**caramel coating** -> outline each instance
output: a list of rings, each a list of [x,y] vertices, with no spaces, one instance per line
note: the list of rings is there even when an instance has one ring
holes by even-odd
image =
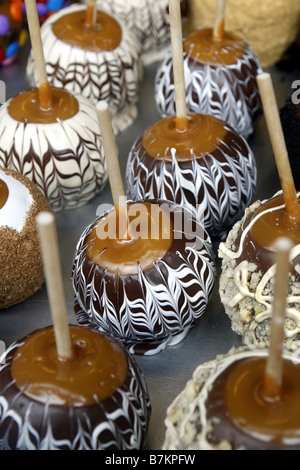
[[[227,131],[224,123],[220,120],[208,115],[193,113],[189,113],[187,117],[187,127],[180,130],[177,125],[177,120],[176,116],[169,116],[162,119],[153,124],[143,135],[143,146],[146,151],[152,158],[171,161],[172,159],[172,149],[176,148],[176,158],[181,161],[189,161],[196,157],[200,157],[215,150],[220,141],[224,141]]]
[[[252,215],[252,220],[260,214],[264,214],[258,218],[250,229],[250,233],[254,242],[266,249],[274,250],[274,244],[277,238],[282,237],[289,237],[295,245],[300,243],[300,225],[295,219],[293,222],[286,212],[284,202],[283,195],[269,200],[258,209],[259,210]]]
[[[53,32],[58,39],[73,46],[96,52],[105,51],[111,51],[117,48],[121,41],[122,37],[122,30],[118,22],[111,16],[101,11],[97,11],[97,14],[94,29],[90,24],[86,23],[86,10],[81,10],[61,16],[52,26]]]
[[[9,192],[8,188],[6,184],[3,180],[0,179],[0,209],[4,206],[8,198]]]
[[[246,43],[234,35],[224,31],[223,39],[214,40],[212,33],[212,29],[208,28],[204,28],[202,29],[197,29],[189,34],[187,36],[184,40],[183,45],[184,52],[187,54],[193,59],[201,63],[208,63],[212,65],[232,65],[236,63],[238,59],[242,57],[245,53],[246,47]]]
[[[94,404],[102,401],[113,394],[115,390],[122,386],[127,376],[128,370],[127,360],[123,351],[116,343],[106,336],[89,329],[76,326],[70,326],[70,331],[73,350],[73,358],[62,361],[58,358],[53,328],[51,327],[34,332],[19,348],[12,362],[11,372],[17,386],[21,389],[23,394],[42,403],[48,403],[52,405],[80,407]]]
[[[293,363],[287,360],[284,361],[283,380],[281,395],[280,400],[269,401],[264,397],[263,390],[263,380],[266,363],[266,358],[252,358],[239,361],[232,366],[229,371],[219,378],[219,386],[224,386],[225,394],[224,392],[225,405],[231,418],[237,426],[245,432],[254,436],[259,436],[265,441],[284,443],[297,438],[300,422],[300,410],[298,404],[300,389],[300,372],[299,365]]]
[[[130,274],[137,273],[140,267],[145,270],[151,267],[155,262],[163,257],[169,249],[173,240],[173,236],[172,223],[168,214],[163,209],[160,213],[156,205],[149,203],[135,203],[128,206],[128,214],[122,222],[122,214],[118,208],[110,212],[103,218],[98,223],[93,229],[87,239],[87,256],[104,269],[114,273]],[[128,224],[127,231],[122,237],[120,234],[120,224]]]
[[[71,94],[67,91],[62,89],[51,88],[53,106],[45,110],[40,107],[39,88],[34,88],[32,89],[26,90],[20,93],[11,99],[8,108],[8,112],[11,117],[17,121],[22,122],[41,124],[47,123],[48,124],[57,122],[57,120],[66,120],[78,113],[79,109],[78,100]]]

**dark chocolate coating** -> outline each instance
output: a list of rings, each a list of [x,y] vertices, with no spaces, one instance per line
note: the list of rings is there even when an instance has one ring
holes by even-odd
[[[191,213],[187,211],[193,222],[193,233],[197,232],[196,227],[201,231],[201,237],[196,238],[200,245],[200,249],[187,248],[186,244],[191,244],[188,234],[183,232],[180,239],[174,239],[168,252],[150,268],[144,271],[141,270],[136,274],[118,276],[103,269],[88,258],[86,254],[86,240],[98,219],[86,229],[78,243],[73,267],[72,278],[75,295],[75,310],[79,323],[111,334],[124,344],[133,354],[154,354],[164,349],[167,345],[181,336],[185,335],[204,311],[211,294],[215,279],[215,270],[210,240],[205,230],[196,222]],[[164,201],[172,210],[170,214],[174,224],[174,211],[184,213],[182,208],[171,203]]]
[[[196,211],[198,220],[202,221],[211,238],[219,240],[224,238],[231,227],[242,215],[245,208],[251,203],[256,184],[256,161],[246,141],[235,132],[230,126],[226,126],[227,132],[223,142],[218,142],[214,151],[208,154],[196,156],[188,161],[173,160],[169,161],[152,158],[143,147],[142,136],[137,139],[130,152],[127,164],[126,177],[127,191],[133,200],[160,198],[167,199]]]
[[[101,402],[94,405],[82,407],[74,407],[54,406],[49,403],[43,404],[29,398],[16,386],[11,375],[11,362],[23,340],[12,345],[7,352],[5,364],[0,367],[0,450],[137,450],[142,447],[147,431],[150,417],[151,407],[145,380],[137,364],[124,347],[123,349],[128,361],[128,375],[123,385],[112,395]]]

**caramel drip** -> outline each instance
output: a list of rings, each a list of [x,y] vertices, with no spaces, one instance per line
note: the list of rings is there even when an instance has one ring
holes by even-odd
[[[225,404],[230,417],[239,428],[255,437],[262,436],[265,441],[282,443],[289,439],[299,437],[300,419],[299,397],[300,391],[300,370],[299,365],[287,360],[284,361],[283,380],[280,399],[268,401],[263,397],[263,380],[266,363],[266,358],[253,358],[241,360],[235,363],[228,373],[218,377],[218,383],[224,387]]]
[[[295,245],[300,243],[300,223],[291,219],[288,215],[285,209],[283,196],[279,196],[268,201],[259,208],[252,216],[252,220],[259,214],[264,214],[255,221],[250,230],[250,235],[255,243],[267,249],[271,249],[277,238],[282,237],[289,237]]]
[[[96,52],[105,51],[112,51],[118,47],[122,39],[122,30],[118,22],[109,15],[101,11],[97,11],[97,13],[94,27],[86,23],[86,11],[84,10],[78,11],[63,15],[52,25],[53,32],[58,39],[72,46],[77,47]]]
[[[5,182],[4,181],[0,179],[0,209],[3,208],[6,203],[7,200],[9,195],[9,191],[7,186]]]
[[[45,82],[39,86],[39,92],[40,108],[45,111],[50,110],[51,107],[52,109],[53,104],[51,88],[48,82]]]
[[[113,210],[106,216],[102,218],[92,230],[87,239],[87,256],[101,267],[108,270],[110,272],[124,274],[133,274],[138,272],[139,267],[144,270],[148,269],[153,266],[155,262],[162,258],[170,248],[173,240],[173,228],[170,216],[165,210],[159,210],[159,205],[147,203],[136,203],[128,206],[128,224],[127,239],[119,239],[119,215],[118,210]]]
[[[224,141],[227,131],[223,122],[209,115],[195,114],[190,113],[187,117],[187,125],[183,125],[183,130],[179,129],[177,123],[179,119],[174,116],[169,116],[162,119],[153,124],[143,135],[143,146],[147,153],[153,158],[172,161],[172,149],[176,149],[176,159],[183,161],[188,161],[214,151],[221,141]]]
[[[198,29],[188,34],[183,43],[183,48],[185,53],[198,62],[203,63],[208,63],[214,65],[233,65],[245,54],[246,48],[246,43],[235,36],[225,31],[222,39],[213,39],[212,29],[206,28],[202,29]]]
[[[48,109],[40,109],[39,91],[38,87],[33,89],[27,90],[22,92],[11,99],[8,106],[8,114],[14,119],[20,122],[24,122],[40,124],[47,123],[54,123],[58,120],[66,120],[78,113],[79,109],[78,100],[71,94],[65,90],[53,88],[51,89],[53,102],[53,106]]]
[[[216,33],[217,33],[215,38],[214,36],[213,39],[215,42],[216,40],[219,41],[223,39],[224,38],[225,30],[225,22],[223,18],[218,24],[217,30]]]
[[[18,350],[12,361],[11,372],[13,378],[16,382],[16,386],[20,388],[25,395],[40,402],[54,405],[79,407],[91,405],[101,401],[112,395],[115,391],[123,385],[127,376],[128,368],[127,358],[121,348],[109,338],[90,329],[76,326],[70,326],[71,339],[74,353],[72,358],[65,361],[58,360],[54,332],[52,327],[37,331],[28,337]]]

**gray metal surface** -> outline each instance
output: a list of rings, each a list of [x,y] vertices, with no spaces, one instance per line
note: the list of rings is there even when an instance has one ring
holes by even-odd
[[[145,449],[160,450],[163,443],[165,431],[164,422],[167,408],[192,376],[193,371],[200,363],[214,358],[217,354],[227,352],[231,347],[241,345],[241,340],[231,329],[229,320],[225,314],[219,299],[217,278],[213,295],[206,311],[196,325],[179,345],[169,348],[155,356],[136,358],[146,378],[152,405],[152,415]],[[113,203],[109,185],[107,185],[103,192],[90,203],[80,209],[57,214],[57,225],[69,319],[71,323],[77,323],[73,310],[73,294],[70,277],[73,257],[78,239],[85,228],[95,218],[98,205],[104,202]],[[45,285],[40,291],[23,303],[0,312],[0,339],[8,345],[34,330],[50,324],[51,318]],[[146,67],[140,98],[138,119],[129,129],[117,138],[121,169],[124,176],[128,153],[136,137],[159,118],[154,103],[154,78],[157,64]],[[264,119],[262,117],[257,124],[255,134],[249,141],[256,158],[258,169],[258,181],[255,199],[263,199],[272,196],[279,188],[279,182]],[[24,50],[18,61],[9,67],[0,69],[0,79],[6,83],[7,91],[7,99],[28,87],[25,76],[26,50]],[[278,68],[272,68],[271,72],[273,77],[279,108],[292,93],[291,84],[297,78],[293,72],[287,73]],[[218,271],[220,266],[217,259]]]

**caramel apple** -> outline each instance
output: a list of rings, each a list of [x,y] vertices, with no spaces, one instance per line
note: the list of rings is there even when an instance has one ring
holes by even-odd
[[[72,344],[72,358],[63,360],[58,358],[53,328],[49,327],[36,331],[11,345],[4,354],[0,372],[0,450],[137,450],[141,448],[148,428],[150,413],[150,402],[144,378],[136,363],[124,348],[109,336],[70,324],[70,332]]]
[[[0,269],[1,273],[0,292],[0,309],[8,308],[27,299],[42,287],[44,280],[43,267],[38,245],[38,237],[34,222],[35,216],[40,212],[51,209],[47,200],[37,187],[25,177],[14,171],[0,168]]]
[[[204,311],[211,294],[215,279],[215,270],[210,239],[201,224],[197,222],[190,211],[168,201],[141,201],[134,203],[127,203],[126,230],[121,229],[124,219],[121,212],[114,209],[101,216],[84,231],[77,245],[72,273],[72,279],[75,296],[75,310],[79,324],[112,334],[134,354],[147,355],[155,354],[172,345],[180,342]]]
[[[143,70],[140,58],[140,49],[135,37],[128,28],[117,19],[101,10],[97,11],[94,25],[86,21],[87,15],[85,5],[72,5],[61,10],[47,19],[41,28],[41,35],[45,58],[45,64],[48,80],[51,86],[77,93],[91,100],[95,104],[100,100],[105,100],[109,103],[115,133],[122,131],[135,120],[137,113],[137,106],[140,82],[143,74]],[[36,86],[36,74],[32,52],[28,58],[27,71],[27,77],[32,84]]]
[[[53,104],[47,110],[41,107],[39,88],[28,89],[9,99],[0,109],[0,166],[16,170],[35,183],[45,195],[55,211],[71,209],[84,205],[102,190],[107,180],[107,173],[96,112],[94,107],[88,99],[78,95],[74,95],[66,90],[45,87],[44,94],[51,92]]]
[[[299,278],[299,267],[300,227],[299,223],[290,220],[287,214],[282,193],[280,192],[268,200],[258,201],[247,208],[242,219],[237,222],[229,234],[226,241],[219,246],[219,256],[222,260],[222,269],[220,277],[220,296],[226,312],[231,320],[233,330],[242,336],[245,344],[258,347],[264,347],[269,344],[270,324],[274,291],[275,260],[274,249],[274,242],[277,236],[286,236],[292,240],[294,245],[291,254],[292,270],[289,279],[289,292],[287,298],[287,303],[284,344],[287,349],[294,350],[299,347],[300,318],[299,303],[300,299]]]
[[[263,383],[264,371],[268,352],[264,350],[249,350],[240,348],[231,350],[228,354],[216,357],[216,359],[201,365],[194,372],[193,377],[167,410],[164,450],[299,450],[300,446],[299,430],[300,418],[297,405],[300,388],[300,372],[299,365],[290,353],[284,353],[284,362],[282,388],[282,394],[279,400],[268,401],[263,392]]]
[[[256,184],[256,163],[252,152],[245,139],[238,135],[231,127],[220,120],[210,115],[194,113],[188,113],[187,118],[183,119],[173,116],[168,116],[156,122],[137,138],[131,150],[128,158],[126,174],[127,192],[133,200],[158,198],[172,201],[194,211],[198,219],[203,221],[205,227],[212,239],[222,239],[235,222],[241,215],[244,209],[252,200]],[[180,128],[180,121],[185,126]]]
[[[130,28],[137,38],[140,44],[143,62],[146,66],[162,58],[164,53],[169,44],[170,36],[169,0],[156,0],[155,2],[147,0],[141,0],[137,3],[136,0],[102,0],[98,2],[99,7],[109,13],[114,15]],[[180,0],[181,9],[183,21],[187,19],[188,7],[189,0]]]
[[[183,54],[187,110],[190,112],[211,114],[231,125],[241,136],[248,138],[253,132],[256,118],[261,114],[262,108],[256,80],[257,74],[261,72],[261,65],[248,43],[225,31],[222,39],[214,39],[212,28],[200,28],[191,32],[183,38]],[[176,109],[173,73],[173,63],[171,47],[158,67],[155,80],[155,99],[158,111],[162,117],[175,114]]]

